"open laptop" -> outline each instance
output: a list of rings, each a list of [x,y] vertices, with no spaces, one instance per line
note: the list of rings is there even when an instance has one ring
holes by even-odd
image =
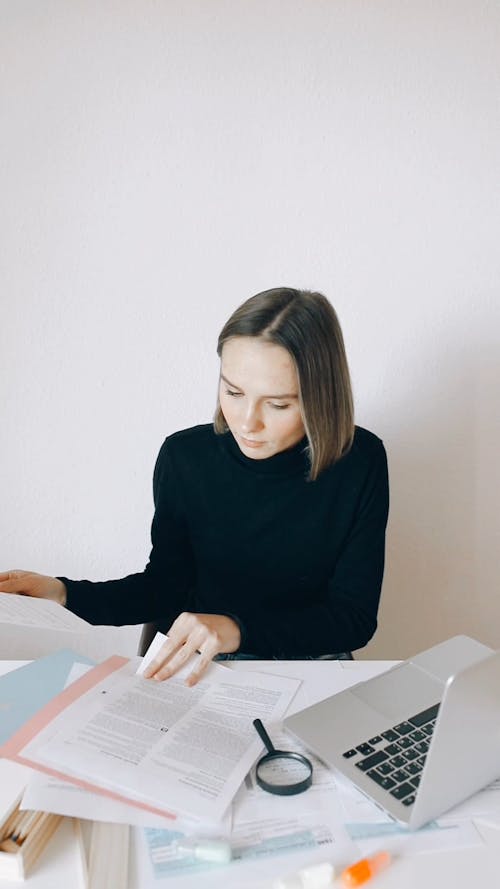
[[[466,636],[456,636],[425,651],[378,676],[328,698],[285,719],[285,727],[328,764],[343,773],[362,791],[395,818],[415,829],[441,814],[500,776],[500,654]]]

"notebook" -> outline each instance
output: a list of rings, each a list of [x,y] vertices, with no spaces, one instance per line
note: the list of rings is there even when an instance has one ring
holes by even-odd
[[[381,675],[360,683],[341,693],[330,697],[285,719],[284,725],[290,732],[331,766],[343,773],[362,791],[395,818],[414,829],[437,817],[500,776],[500,654],[468,636],[455,636],[392,668]]]

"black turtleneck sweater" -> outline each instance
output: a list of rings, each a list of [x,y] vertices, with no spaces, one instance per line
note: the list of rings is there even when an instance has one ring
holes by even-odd
[[[351,451],[312,482],[307,480],[309,467],[304,440],[291,449],[264,460],[246,458],[230,433],[218,436],[209,424],[174,433],[163,444],[156,463],[153,483],[155,511],[152,527],[152,550],[145,571],[108,582],[73,581],[63,578],[68,590],[67,607],[93,624],[132,624],[155,621],[166,631],[181,611],[228,614],[238,620],[242,633],[240,652],[264,658],[314,657],[340,651],[355,650],[365,645],[374,634],[384,566],[384,542],[388,508],[387,459],[382,442],[371,433],[357,426]]]

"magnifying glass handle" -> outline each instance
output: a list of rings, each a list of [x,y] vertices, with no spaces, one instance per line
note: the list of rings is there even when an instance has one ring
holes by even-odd
[[[275,752],[275,749],[260,719],[253,719],[253,724],[255,728],[261,739],[265,745],[269,753]]]

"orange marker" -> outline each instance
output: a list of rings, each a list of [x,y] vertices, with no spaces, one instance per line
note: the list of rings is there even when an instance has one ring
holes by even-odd
[[[391,860],[391,856],[388,852],[384,851],[370,858],[363,859],[355,863],[344,870],[341,875],[341,879],[343,884],[346,889],[354,889],[366,882],[390,864]]]

